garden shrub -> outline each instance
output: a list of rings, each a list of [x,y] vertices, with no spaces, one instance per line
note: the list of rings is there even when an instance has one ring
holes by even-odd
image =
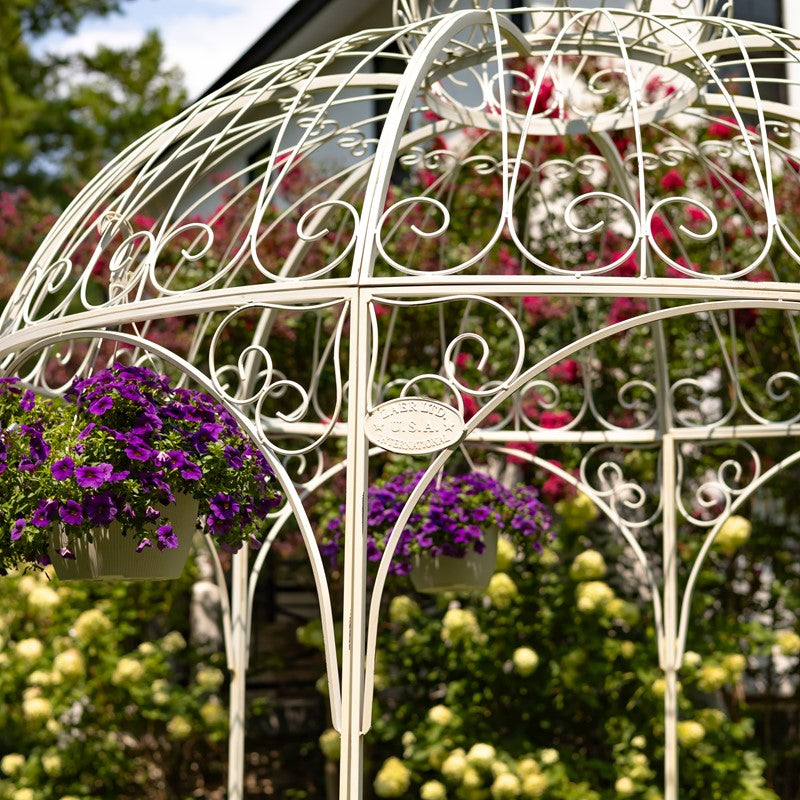
[[[201,656],[187,644],[188,598],[192,569],[180,581],[153,583],[63,583],[49,579],[51,568],[45,572],[11,575],[0,580],[1,637],[0,673],[0,796],[5,800],[33,800],[183,797],[198,787],[218,785],[227,736],[228,714],[221,693],[224,677],[219,657]]]

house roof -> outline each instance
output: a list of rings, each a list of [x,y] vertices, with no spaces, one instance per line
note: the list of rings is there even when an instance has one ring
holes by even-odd
[[[210,94],[245,72],[269,62],[299,55],[336,38],[365,28],[384,27],[392,25],[392,3],[387,0],[297,0],[286,13],[263,33],[250,47],[202,93],[201,97]]]

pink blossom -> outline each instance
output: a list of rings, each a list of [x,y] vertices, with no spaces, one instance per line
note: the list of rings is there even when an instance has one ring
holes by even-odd
[[[566,383],[576,383],[580,378],[580,365],[575,359],[567,359],[556,364],[549,368],[548,373],[549,377],[554,380]]]
[[[151,230],[155,225],[155,218],[142,214],[138,214],[133,217],[133,224],[134,230]]]
[[[676,263],[681,266],[696,273],[700,272],[698,264],[688,261],[686,257],[680,256],[675,259]],[[673,278],[685,278],[690,276],[671,266],[667,266],[667,276]]]
[[[520,259],[511,252],[507,245],[501,245],[497,253],[497,257],[501,273],[506,275],[519,274],[520,270]]]
[[[697,207],[689,206],[687,209],[687,215],[690,221],[694,223],[704,222],[708,221],[708,214],[703,210]]]
[[[462,393],[462,398],[464,409],[464,416],[465,420],[471,419],[479,410],[478,404],[474,397]]]
[[[522,441],[520,442],[509,442],[508,447],[520,452],[521,453],[526,453],[532,456],[535,455],[539,447],[536,442]],[[525,463],[529,463],[528,460],[519,455],[509,454],[506,459],[511,463],[520,464]]]
[[[568,411],[555,411],[547,410],[542,412],[539,418],[539,424],[542,428],[553,429],[563,428],[573,420],[573,415]]]
[[[429,170],[423,170],[418,170],[417,175],[418,179],[421,185],[425,187],[429,187],[435,183],[437,179],[436,175]]]
[[[659,244],[671,241],[673,236],[664,219],[661,215],[656,214],[651,218],[650,232],[653,237]]]
[[[645,301],[639,298],[621,297],[617,297],[613,302],[606,319],[606,324],[611,325],[622,321],[627,320],[646,312],[647,308]]]
[[[632,255],[627,258],[614,269],[613,274],[616,277],[634,277],[638,275],[639,270],[636,257]],[[610,254],[608,262],[613,263],[623,256],[623,251],[615,251]]]
[[[575,491],[569,483],[561,477],[555,474],[549,474],[547,478],[542,484],[541,489],[543,497],[551,503],[553,503],[571,494]],[[551,459],[550,463],[556,467],[562,467],[561,461]]]
[[[683,177],[677,169],[671,169],[660,179],[660,187],[666,191],[675,191],[684,187],[686,185]]]
[[[542,296],[528,296],[523,299],[522,304],[531,324],[537,324],[543,320],[562,319],[566,317],[569,312],[569,306],[563,299],[559,299]]]
[[[730,116],[724,116],[709,124],[708,133],[712,138],[723,139],[727,139],[731,138],[739,133],[739,128],[734,118]]]

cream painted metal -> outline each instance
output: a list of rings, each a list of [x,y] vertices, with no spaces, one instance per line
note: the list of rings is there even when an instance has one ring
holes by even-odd
[[[677,678],[691,621],[690,603],[701,565],[723,522],[800,452],[764,469],[758,443],[800,436],[798,341],[800,241],[775,204],[775,181],[797,181],[793,157],[798,109],[760,100],[761,80],[751,57],[798,65],[798,39],[790,32],[735,21],[715,2],[639,3],[635,9],[599,2],[494,10],[487,4],[395,2],[396,28],[353,35],[299,57],[258,68],[197,103],[126,150],[90,183],[55,224],[10,300],[0,323],[0,357],[40,391],[58,393],[67,379],[119,354],[173,371],[221,400],[271,462],[288,501],[269,521],[265,544],[255,556],[236,555],[229,584],[212,544],[222,597],[227,658],[232,677],[229,798],[242,798],[246,672],[257,581],[273,542],[293,524],[308,549],[323,621],[331,719],[342,735],[340,797],[361,798],[363,737],[370,728],[380,604],[400,531],[425,487],[455,452],[514,454],[578,487],[596,503],[626,542],[657,627],[657,659],[665,677],[665,799],[677,799]],[[421,420],[438,402],[452,427],[406,442],[427,469],[391,536],[368,597],[365,494],[371,467],[400,444],[373,427],[390,419],[404,397]],[[337,655],[332,597],[307,506],[315,492],[344,475],[347,508],[341,664]],[[765,373],[760,397],[745,395],[735,333],[742,312],[754,309],[781,319],[790,367]],[[673,323],[699,330],[719,355],[717,375],[675,373]],[[530,300],[571,304],[574,335],[542,352],[530,334]],[[452,187],[461,180],[490,185],[492,227],[460,242],[452,234],[466,210]],[[584,387],[568,422],[555,429],[538,424],[538,412],[559,407],[563,389],[547,370],[572,357],[582,359]],[[678,520],[696,525],[706,540],[681,592],[676,554]],[[745,452],[694,483],[688,478],[692,452],[715,441]],[[607,343],[646,330],[646,364],[602,363]],[[585,448],[578,474],[517,448],[528,442]],[[659,472],[652,491],[626,473],[619,451],[655,451]],[[288,320],[297,331],[310,320],[307,361],[277,362]],[[679,193],[654,178],[669,167],[691,168],[706,179]],[[468,351],[491,377],[482,384],[467,383],[460,356]],[[745,252],[726,250],[725,227],[750,228]],[[426,328],[420,351],[403,351],[401,326]],[[615,298],[630,298],[636,313],[611,319],[605,310]],[[661,558],[643,548],[640,538],[660,530]],[[580,155],[558,154],[552,142],[576,142],[585,143]],[[729,199],[727,217],[720,213],[709,189]],[[708,250],[705,263],[686,258],[700,243]],[[93,280],[107,283],[103,298],[91,289]],[[225,172],[254,152],[248,168]],[[375,72],[378,56],[395,69]]]

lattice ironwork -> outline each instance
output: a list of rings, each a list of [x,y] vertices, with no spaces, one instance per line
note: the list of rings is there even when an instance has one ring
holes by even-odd
[[[790,212],[800,193],[797,106],[766,100],[762,64],[795,66],[800,60],[794,33],[730,19],[719,3],[684,0],[667,13],[644,0],[635,8],[522,7],[509,10],[396,0],[397,28],[356,34],[294,59],[255,68],[126,149],[85,188],[51,230],[3,313],[0,328],[2,364],[42,392],[59,393],[73,377],[115,357],[153,364],[207,390],[227,406],[270,460],[287,497],[254,561],[237,554],[229,598],[220,562],[229,665],[233,669],[230,797],[241,797],[242,705],[253,596],[271,544],[293,523],[307,546],[323,618],[332,719],[342,733],[341,798],[360,798],[362,737],[370,727],[376,635],[383,589],[404,518],[400,518],[367,598],[364,496],[371,466],[382,461],[392,442],[366,439],[364,426],[376,409],[399,398],[422,398],[452,406],[463,429],[443,450],[433,435],[407,445],[427,472],[412,501],[458,451],[475,460],[510,453],[579,487],[613,522],[630,547],[638,578],[653,603],[660,666],[666,679],[665,798],[677,798],[677,680],[690,620],[690,601],[700,566],[724,520],[800,454],[791,446],[778,461],[764,461],[762,447],[780,437],[791,444],[800,432],[800,229]],[[347,530],[342,663],[337,659],[331,598],[308,501],[333,480],[346,480]],[[679,581],[676,553],[679,518],[707,537],[685,582]],[[576,473],[534,454],[532,444],[581,448]],[[703,450],[719,465],[700,475],[692,465]],[[661,534],[658,558],[641,544],[656,529]],[[376,74],[371,66],[378,57],[394,69]],[[765,346],[767,331],[783,345]]]

